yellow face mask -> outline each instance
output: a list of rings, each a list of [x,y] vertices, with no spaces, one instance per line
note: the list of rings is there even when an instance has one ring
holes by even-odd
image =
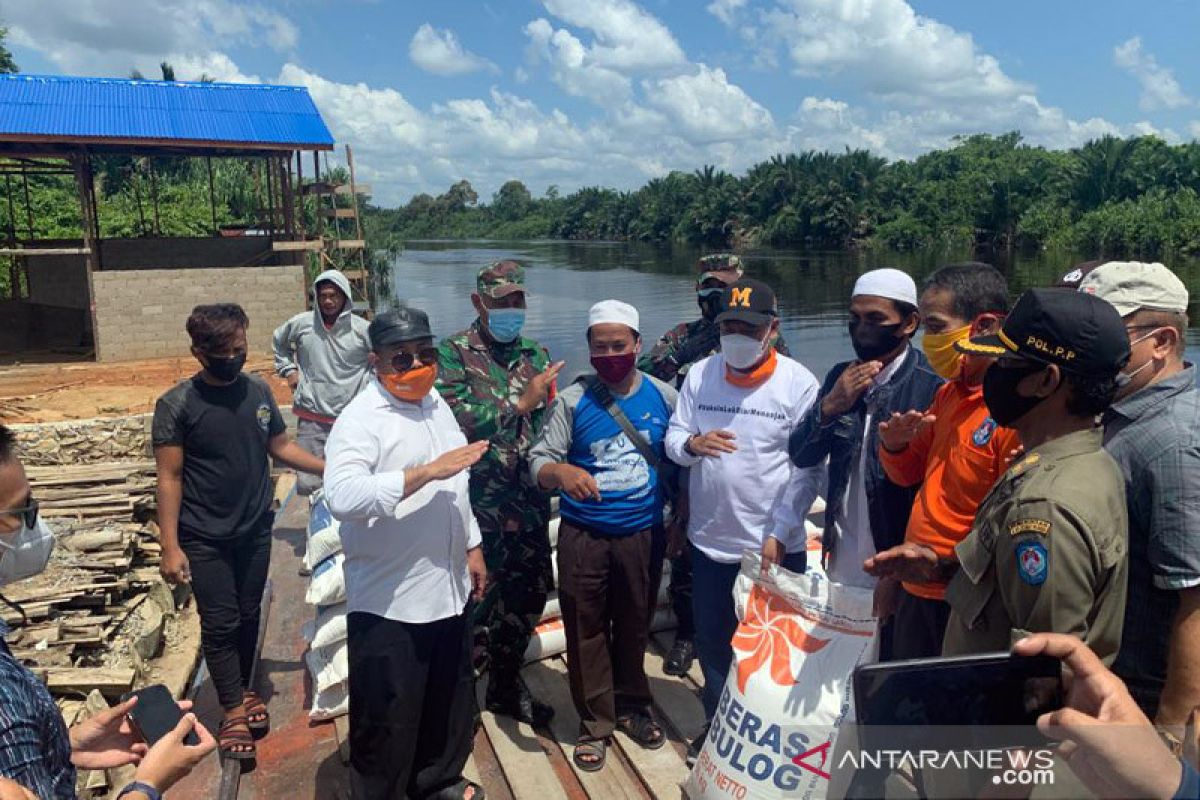
[[[967,325],[960,328],[940,334],[924,334],[922,341],[922,349],[934,370],[945,379],[952,380],[957,376],[961,368],[962,355],[954,347],[956,342],[968,338],[972,325]]]

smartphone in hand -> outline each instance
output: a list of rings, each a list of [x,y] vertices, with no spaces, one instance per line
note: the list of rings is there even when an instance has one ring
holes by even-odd
[[[160,739],[176,727],[183,715],[170,691],[162,684],[154,684],[123,696],[123,701],[137,695],[138,700],[128,715],[131,725],[150,748]],[[193,746],[201,744],[199,738],[194,730],[188,732],[183,741],[184,745]]]

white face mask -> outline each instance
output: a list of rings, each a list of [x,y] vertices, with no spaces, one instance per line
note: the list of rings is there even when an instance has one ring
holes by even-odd
[[[752,337],[741,334],[728,334],[720,336],[721,353],[727,365],[735,369],[749,369],[760,359],[764,351],[764,342]]]
[[[1120,372],[1117,380],[1118,386],[1125,386],[1129,384],[1135,376],[1153,364],[1153,357],[1135,369],[1129,372]],[[1131,351],[1133,346],[1153,336],[1158,331],[1156,330],[1130,342]]]
[[[12,537],[0,535],[0,587],[41,573],[45,569],[55,544],[54,534],[40,517],[33,527],[24,526]]]

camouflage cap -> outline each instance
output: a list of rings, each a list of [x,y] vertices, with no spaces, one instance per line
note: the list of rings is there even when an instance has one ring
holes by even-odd
[[[715,278],[728,286],[736,283],[743,274],[743,266],[741,258],[736,254],[723,253],[704,256],[697,263],[697,267],[700,274],[697,279],[698,284],[710,278]]]
[[[525,292],[525,270],[522,264],[513,260],[502,260],[480,270],[477,277],[477,290],[479,294],[495,298],[503,297],[516,292]]]

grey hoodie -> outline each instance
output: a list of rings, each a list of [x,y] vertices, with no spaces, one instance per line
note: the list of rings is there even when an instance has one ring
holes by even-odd
[[[320,274],[312,286],[313,309],[296,315],[275,330],[273,339],[275,371],[284,378],[298,369],[300,373],[299,383],[294,394],[293,408],[302,415],[306,412],[327,419],[335,418],[367,383],[369,378],[368,354],[370,350],[368,335],[368,322],[352,313],[351,291],[348,279],[339,270],[330,270]],[[315,297],[320,283],[328,281],[336,285],[346,298],[343,310],[331,328],[326,329]]]

